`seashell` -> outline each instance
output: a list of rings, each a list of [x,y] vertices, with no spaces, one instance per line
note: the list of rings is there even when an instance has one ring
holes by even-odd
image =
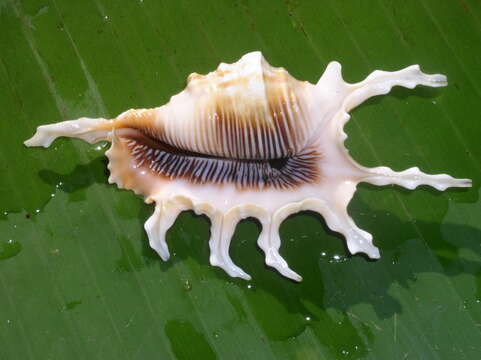
[[[395,72],[375,71],[360,83],[348,84],[342,78],[339,62],[331,62],[317,84],[296,80],[284,69],[270,66],[259,52],[250,52],[233,64],[221,63],[216,70],[206,75],[190,74],[186,88],[164,105],[153,109],[128,110],[112,120],[86,118],[39,126],[36,133],[25,145],[47,147],[59,136],[79,138],[91,143],[106,140],[113,143],[107,153],[110,173],[109,182],[144,196],[146,203],[155,203],[155,211],[145,224],[150,244],[164,261],[170,257],[164,235],[181,211],[192,209],[198,214],[206,214],[211,219],[210,263],[224,269],[230,276],[250,279],[249,275],[233,263],[229,255],[229,245],[237,223],[243,218],[256,217],[263,226],[257,243],[265,253],[266,263],[290,279],[301,281],[301,276],[291,270],[279,253],[280,244],[279,227],[283,220],[291,214],[304,210],[316,211],[324,217],[329,228],[344,235],[351,254],[362,252],[373,258],[379,258],[380,254],[369,233],[358,228],[347,212],[347,207],[360,181],[378,185],[396,184],[411,190],[424,183],[442,191],[449,187],[470,187],[471,180],[454,178],[445,174],[427,175],[415,167],[399,172],[383,167],[367,168],[355,163],[342,144],[347,137],[342,128],[349,118],[348,112],[372,96],[386,94],[395,86],[413,88],[418,85],[437,87],[448,85],[446,76],[423,74],[417,64]]]

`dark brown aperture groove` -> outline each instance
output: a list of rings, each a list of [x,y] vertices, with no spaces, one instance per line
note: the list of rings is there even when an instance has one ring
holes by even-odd
[[[240,188],[263,188],[267,187],[280,188],[294,188],[301,185],[318,181],[320,176],[318,162],[320,155],[317,151],[309,150],[288,157],[266,160],[232,159],[212,156],[179,149],[157,139],[151,135],[140,129],[131,129],[120,136],[125,142],[137,166],[147,169],[158,176],[171,179],[180,178],[196,184],[202,184],[206,183],[219,184],[233,183]]]

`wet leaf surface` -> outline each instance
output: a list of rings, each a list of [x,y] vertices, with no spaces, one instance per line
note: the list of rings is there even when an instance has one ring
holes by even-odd
[[[0,170],[0,359],[405,359],[478,359],[481,351],[481,235],[480,171],[481,27],[481,3],[475,0],[339,1],[162,1],[144,0],[112,1],[4,0],[0,2]],[[93,146],[74,140],[58,139],[50,149],[26,149],[21,143],[32,135],[37,125],[85,116],[110,118],[127,109],[159,106],[184,87],[188,73],[212,71],[220,62],[232,62],[248,51],[260,49],[274,66],[284,66],[297,78],[316,82],[330,59],[342,62],[345,79],[356,82],[375,69],[395,70],[418,62],[425,71],[447,74],[451,85],[441,89],[396,89],[388,96],[375,98],[354,111],[346,130],[349,136],[346,144],[354,158],[366,166],[387,165],[399,170],[416,165],[427,172],[473,178],[473,189],[440,192],[424,187],[412,192],[394,187],[360,186],[348,210],[360,227],[372,232],[383,257],[377,261],[347,254],[342,238],[327,229],[322,218],[308,212],[289,217],[281,226],[282,254],[305,280],[297,285],[265,267],[256,242],[260,227],[252,218],[239,223],[230,249],[234,261],[254,277],[251,283],[232,278],[208,264],[209,220],[189,212],[183,213],[167,235],[173,258],[164,264],[150,248],[142,226],[153,210],[131,192],[118,190],[107,182],[105,144]]]

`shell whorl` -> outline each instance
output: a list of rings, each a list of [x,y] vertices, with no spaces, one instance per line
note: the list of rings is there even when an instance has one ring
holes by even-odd
[[[194,184],[234,184],[238,189],[257,188],[295,188],[306,184],[318,182],[321,177],[319,163],[321,156],[313,129],[317,125],[308,106],[314,85],[294,79],[284,69],[271,67],[258,51],[246,55],[234,64],[220,64],[218,69],[206,75],[192,74],[184,91],[172,97],[168,104],[152,109],[129,110],[113,120],[101,124],[96,129],[112,130],[113,148],[107,154],[113,163],[117,153],[129,154],[123,157],[128,165],[112,167],[111,180],[131,189],[145,188],[136,170],[117,172],[115,168],[135,169],[141,167],[156,180],[182,179]],[[147,195],[147,191],[138,190]]]
[[[258,51],[246,55],[234,64],[220,64],[217,70],[206,75],[190,74],[188,84],[185,90],[171,98],[170,102],[158,109],[155,125],[154,134],[158,139],[178,148],[212,156],[235,159],[271,159],[288,157],[303,150],[314,125],[309,123],[308,108],[305,99],[313,85],[309,83],[296,80],[283,69],[270,66]]]

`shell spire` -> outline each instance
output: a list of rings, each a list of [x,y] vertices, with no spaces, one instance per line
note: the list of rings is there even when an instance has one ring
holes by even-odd
[[[234,263],[229,254],[230,242],[237,223],[243,218],[252,217],[258,218],[263,228],[257,243],[265,253],[266,263],[288,278],[299,281],[303,278],[290,268],[279,252],[280,247],[279,226],[288,215],[304,210],[312,210],[324,216],[328,227],[344,235],[351,253],[363,252],[372,258],[379,258],[380,253],[369,233],[358,228],[347,212],[347,207],[360,181],[379,185],[395,184],[411,189],[424,184],[443,190],[449,187],[470,187],[471,180],[454,178],[445,174],[429,175],[414,167],[398,173],[386,167],[366,168],[356,163],[342,145],[346,137],[342,127],[349,119],[349,111],[371,97],[388,93],[394,85],[412,88],[418,85],[435,87],[447,85],[446,76],[423,74],[417,64],[395,72],[375,71],[359,83],[349,84],[342,79],[340,63],[331,62],[316,85],[294,79],[286,70],[270,66],[260,52],[250,52],[233,64],[221,63],[216,70],[205,75],[190,74],[186,88],[164,105],[153,109],[129,110],[110,120],[83,118],[38,127],[36,134],[24,144],[28,146],[48,146],[59,136],[76,137],[92,143],[102,140],[110,141],[113,146],[105,153],[109,160],[110,182],[144,196],[146,203],[156,203],[154,212],[144,225],[151,245],[164,261],[170,257],[165,235],[181,211],[190,210],[206,215],[211,219],[210,264],[223,268],[230,276],[249,280],[250,276]]]

